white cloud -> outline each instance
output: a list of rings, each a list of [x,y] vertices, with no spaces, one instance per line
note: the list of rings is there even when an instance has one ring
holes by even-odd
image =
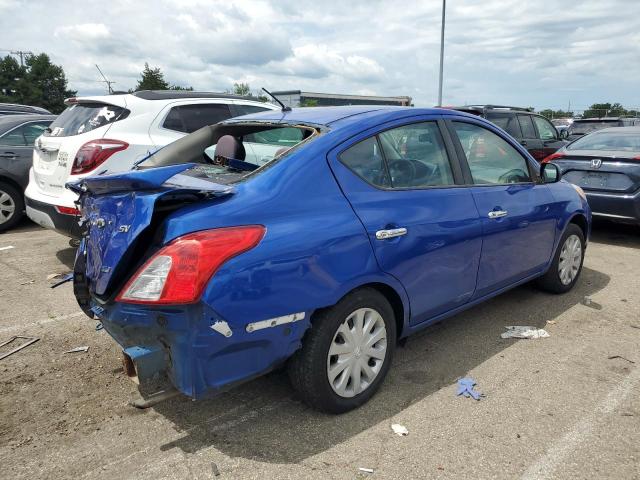
[[[102,40],[110,37],[111,35],[109,28],[105,25],[101,23],[83,23],[85,24],[70,25],[57,28],[54,34],[56,36],[65,37],[79,42],[88,41],[93,41]]]
[[[441,2],[301,0],[158,0],[114,0],[97,3],[75,0],[55,3],[43,0],[24,2],[17,9],[11,0],[0,0],[3,19],[11,11],[11,22],[5,22],[0,32],[0,46],[47,53],[66,70],[72,88],[89,95],[103,91],[94,63],[98,63],[119,89],[133,88],[145,62],[162,69],[168,81],[204,90],[226,90],[236,81],[248,81],[255,90],[262,86],[275,90],[297,88],[315,91],[413,96],[417,105],[434,105],[437,93]],[[633,107],[640,104],[636,79],[640,77],[640,2],[625,0],[583,0],[577,8],[560,7],[556,0],[460,0],[448,3],[446,35],[444,100],[448,104],[479,102],[558,107],[568,104],[584,106],[597,101],[618,101]]]

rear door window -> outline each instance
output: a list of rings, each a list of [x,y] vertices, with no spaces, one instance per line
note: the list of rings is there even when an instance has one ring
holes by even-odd
[[[391,184],[388,172],[379,146],[376,137],[370,137],[350,147],[340,154],[339,158],[341,162],[357,175],[369,184],[379,187],[389,187]]]
[[[522,133],[522,138],[529,139],[534,139],[538,138],[530,115],[517,115],[520,126]]]
[[[522,134],[515,114],[499,113],[491,112],[486,115],[487,119],[504,130],[512,136],[516,138],[522,138]]]
[[[551,123],[545,119],[541,117],[534,116],[533,119],[535,123],[539,133],[541,140],[553,140],[557,138],[557,133],[555,129]]]
[[[172,107],[163,122],[162,127],[168,129],[185,133],[191,133],[205,126],[212,125],[232,117],[229,106],[225,104],[194,104],[192,105],[184,105]]]
[[[0,138],[0,145],[23,146],[33,146],[36,140],[44,131],[51,122],[33,122],[35,123],[30,123],[17,127]]]
[[[404,126],[385,131],[379,134],[380,143],[385,157],[393,188],[418,188],[434,186],[454,185],[453,174],[438,126],[435,122],[424,122]]]
[[[130,114],[129,110],[117,106],[101,103],[79,103],[70,106],[66,109],[54,120],[49,129],[44,134],[45,136],[66,137],[82,134],[103,126],[125,118]]]
[[[237,116],[247,115],[248,114],[266,111],[270,109],[264,107],[256,106],[258,105],[253,105],[235,104],[234,107],[237,112]]]

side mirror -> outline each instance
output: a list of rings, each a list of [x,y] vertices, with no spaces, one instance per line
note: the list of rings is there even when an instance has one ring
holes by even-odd
[[[540,168],[540,176],[544,183],[555,183],[561,180],[561,172],[558,166],[552,163],[543,163]]]
[[[564,139],[568,138],[569,134],[568,129],[566,129],[561,132],[560,133],[560,138],[563,139]]]

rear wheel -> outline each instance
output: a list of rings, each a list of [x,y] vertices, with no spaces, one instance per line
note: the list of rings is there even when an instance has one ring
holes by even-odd
[[[538,280],[538,285],[543,289],[555,293],[565,293],[572,289],[576,282],[580,274],[582,268],[585,250],[584,246],[585,244],[584,235],[581,228],[574,224],[569,224],[566,229],[560,241],[551,266],[548,272]]]
[[[23,216],[24,208],[24,199],[22,193],[12,185],[5,182],[0,182],[0,232],[6,231],[16,225]]]
[[[316,315],[310,330],[304,339],[302,348],[293,356],[288,365],[289,374],[292,384],[306,403],[319,410],[334,413],[342,413],[366,403],[375,393],[384,379],[389,369],[396,343],[396,326],[393,310],[384,296],[374,289],[364,288],[350,294],[334,306]]]

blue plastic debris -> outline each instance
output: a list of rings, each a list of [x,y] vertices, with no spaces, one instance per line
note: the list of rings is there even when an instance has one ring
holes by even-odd
[[[475,380],[467,377],[458,380],[458,389],[456,395],[458,396],[462,395],[468,398],[470,397],[474,399],[479,401],[483,395],[475,389],[474,391],[474,386],[477,385]]]

